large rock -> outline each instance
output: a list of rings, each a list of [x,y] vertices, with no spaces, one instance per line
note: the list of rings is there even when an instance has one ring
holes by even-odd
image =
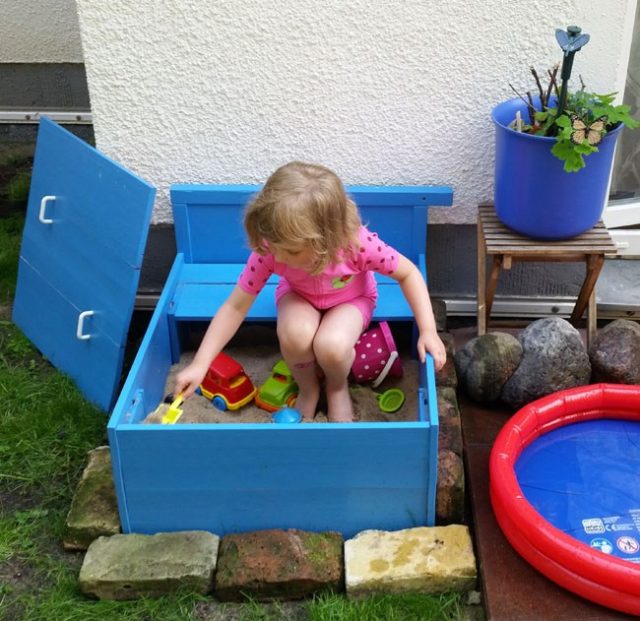
[[[248,596],[257,601],[268,601],[276,599],[300,599],[321,591],[341,591],[343,575],[343,539],[341,533],[331,532],[317,533],[293,529],[285,530],[272,529],[238,534],[227,535],[222,539],[215,582],[215,596],[222,601],[243,601]]]
[[[629,384],[640,384],[640,325],[630,320],[620,319],[608,324],[598,332],[589,349],[589,355],[592,367],[592,381]]]
[[[368,530],[345,542],[345,576],[347,595],[354,598],[364,597],[378,593],[404,593],[411,592],[432,594],[456,591],[468,591],[474,588],[477,576],[476,566],[472,543],[468,528],[462,524],[438,527],[420,527],[397,531]]]
[[[494,332],[471,339],[455,356],[455,364],[460,385],[473,400],[482,403],[491,403],[498,400],[505,384],[518,367],[522,357],[522,347],[519,341],[513,336],[506,333]]]
[[[506,383],[502,391],[501,399],[514,408],[519,408],[528,403],[553,392],[578,386],[588,384],[591,376],[591,367],[586,348],[578,331],[566,320],[554,317],[534,321],[520,334],[519,339],[523,349],[523,356],[519,366]]]
[[[120,523],[116,495],[112,475],[111,457],[109,447],[103,446],[90,451],[88,455],[88,463],[77,486],[66,521],[65,533],[63,545],[66,550],[86,550],[93,540],[101,536],[111,536],[120,532]]]
[[[79,576],[80,589],[87,595],[106,600],[127,600],[142,597],[158,597],[184,588],[201,594],[208,594],[212,588],[220,537],[204,531],[185,531],[151,535],[129,534],[98,538],[89,546]]]

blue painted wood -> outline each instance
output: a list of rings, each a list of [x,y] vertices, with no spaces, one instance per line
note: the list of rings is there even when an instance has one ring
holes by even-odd
[[[26,269],[20,269],[13,318],[45,356],[76,381],[88,398],[105,410],[111,409],[115,395],[111,376],[119,377],[122,364],[122,352],[131,318],[155,192],[153,188],[64,129],[44,117],[40,124],[21,253],[22,262],[39,274],[39,278],[28,277]],[[85,324],[91,336],[90,341],[78,341],[75,335],[79,312],[94,310],[96,315],[88,319]],[[110,354],[103,350],[105,359],[97,362],[91,352],[102,347],[102,341],[111,341]],[[45,196],[56,197],[48,202],[43,216],[52,223],[40,222],[40,201]],[[44,308],[48,317],[37,328]],[[52,316],[53,308],[60,311],[59,316]]]
[[[427,519],[429,524],[434,524],[436,517],[437,469],[438,444],[439,428],[439,420],[434,361],[432,356],[428,355],[426,359],[426,363],[420,367],[421,380],[420,378],[419,400],[420,404],[425,403],[428,411],[420,413],[427,416],[426,421],[429,427],[433,432],[428,435],[428,454],[432,457],[431,467],[435,469],[435,473],[429,477],[427,488],[428,503],[427,504]]]
[[[181,425],[165,427],[135,425],[117,428],[118,450],[127,467],[122,477],[127,494],[127,521],[132,531],[148,533],[186,529],[206,529],[221,535],[265,528],[302,528],[310,530],[337,530],[349,538],[365,528],[398,529],[428,524],[428,478],[432,475],[426,465],[434,460],[428,453],[428,427],[418,423],[399,425],[382,423],[341,425]]]
[[[350,195],[363,197],[368,204],[389,204],[391,194],[395,204],[408,206],[422,203],[428,206],[452,206],[453,191],[452,187],[443,185],[346,185],[346,190]],[[171,199],[174,204],[207,205],[220,202],[242,206],[246,205],[247,198],[260,190],[262,184],[173,184],[171,188]]]
[[[118,425],[139,422],[163,400],[166,379],[172,363],[171,348],[171,340],[168,318],[178,276],[183,265],[180,256],[175,261],[164,288],[151,318],[144,337],[140,345],[113,411],[108,427],[113,429]],[[144,399],[141,404],[136,403],[140,398]]]
[[[178,320],[196,320],[205,317],[212,317],[234,288],[236,284],[196,283],[183,283],[176,295],[174,317]],[[414,316],[398,284],[387,283],[378,287],[378,300],[374,314],[374,320],[412,320]],[[257,297],[247,316],[247,320],[275,320],[276,314],[275,297],[274,293],[276,284],[268,282],[264,289]]]
[[[171,188],[178,251],[184,255],[185,267],[171,310],[171,321],[178,322],[213,316],[230,293],[249,253],[242,222],[243,208],[262,186],[256,185],[178,185]],[[427,209],[429,205],[436,203],[448,205],[452,202],[452,188],[424,186],[347,186],[351,195],[358,204],[363,219],[368,226],[380,233],[382,238],[417,264],[426,278],[425,264]],[[375,320],[412,320],[412,313],[397,283],[392,279],[377,277],[379,284],[379,299],[374,315]],[[276,313],[273,291],[278,279],[273,276],[247,315],[248,320],[275,320]],[[179,348],[178,325],[171,325],[173,349]]]
[[[181,348],[179,323],[187,320],[208,321],[234,285],[247,255],[241,221],[242,208],[257,186],[173,186],[172,191],[179,253],[109,425],[109,438],[114,458],[114,476],[124,532],[150,532],[202,528],[219,534],[267,528],[335,529],[349,537],[366,528],[398,529],[435,523],[438,417],[433,362],[430,356],[420,369],[416,423],[365,423],[342,425],[190,425],[156,426],[139,424],[143,417],[155,408],[162,395],[162,377]],[[422,198],[409,188],[363,188],[361,210],[366,220],[387,241],[397,246],[425,272],[427,206],[433,203],[450,204],[451,192],[448,187]],[[379,281],[380,302],[375,316],[380,319],[412,319],[410,311],[395,281],[383,277]],[[276,319],[272,291],[277,279],[273,277],[264,293],[257,300],[248,319]]]
[[[100,313],[86,320],[85,329],[95,336],[88,340],[77,340],[76,335],[76,325],[79,309],[51,287],[46,277],[21,258],[19,262],[18,286],[19,292],[14,301],[13,315],[24,334],[44,352],[51,363],[58,368],[66,371],[70,361],[83,361],[75,368],[72,376],[78,387],[89,400],[106,408],[119,383],[125,345],[116,343],[104,333],[104,315]]]
[[[242,223],[243,208],[261,186],[255,185],[178,185],[171,188],[178,252],[183,252],[187,262],[200,263],[244,263],[249,253]],[[452,189],[444,186],[347,186],[348,191],[359,207],[363,220],[387,242],[416,263],[419,255],[426,253],[426,215],[428,206],[436,204],[446,206],[452,204]]]
[[[128,458],[122,457],[120,452],[118,428],[140,422],[163,400],[166,381],[173,360],[171,352],[171,335],[168,317],[168,309],[175,291],[176,276],[183,266],[180,254],[173,266],[155,309],[119,397],[115,405],[107,429],[111,455],[113,475],[123,532],[131,532],[128,507],[128,497],[124,485],[124,472],[130,469]],[[150,456],[151,460],[161,456]]]

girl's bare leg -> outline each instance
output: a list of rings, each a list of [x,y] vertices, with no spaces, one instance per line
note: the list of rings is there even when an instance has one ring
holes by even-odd
[[[287,293],[279,302],[278,306],[277,329],[281,352],[299,387],[299,392],[295,406],[300,412],[305,421],[313,420],[319,398],[320,387],[317,372],[315,355],[313,349],[313,342],[320,323],[321,313],[301,297],[294,293]]]
[[[363,329],[363,318],[361,312],[353,305],[346,303],[330,309],[322,318],[313,343],[314,352],[319,365],[325,373],[328,410],[328,418],[330,422],[353,422],[353,409],[347,380],[355,355],[354,346]]]

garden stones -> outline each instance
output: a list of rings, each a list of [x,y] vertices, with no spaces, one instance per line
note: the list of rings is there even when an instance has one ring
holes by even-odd
[[[468,591],[474,588],[477,580],[477,569],[470,532],[467,526],[459,525],[436,527],[419,527],[397,531],[366,530],[346,541],[344,546],[346,591],[349,598],[363,598],[378,593],[441,593],[455,591]]]
[[[153,535],[129,534],[100,537],[89,546],[79,576],[79,585],[82,592],[88,596],[106,600],[128,600],[143,597],[158,597],[181,588],[205,595],[212,590],[220,538],[211,533],[202,531],[185,531],[171,533],[160,533]]]
[[[536,399],[560,390],[597,382],[629,384],[640,384],[640,324],[624,319],[615,320],[598,331],[587,352],[579,332],[567,321],[557,316],[532,322],[517,338],[505,333],[496,332],[471,339],[454,357],[460,384],[470,398],[481,403],[490,403],[500,400],[516,409]]]
[[[610,323],[599,331],[589,349],[589,355],[592,366],[594,382],[604,382],[634,384],[640,384],[640,326],[635,322],[623,319],[619,319]]]
[[[519,366],[505,384],[500,397],[504,402],[517,409],[528,403],[551,393],[589,383],[591,375],[591,366],[586,348],[578,331],[566,320],[556,317],[550,317],[533,322],[518,336],[524,352]]]
[[[119,534],[121,529],[115,489],[112,476],[112,466],[110,450],[108,446],[102,446],[88,452],[88,462],[77,488],[66,520],[63,546],[65,550],[86,550],[97,537]]]
[[[342,591],[343,565],[343,539],[341,534],[336,532],[313,532],[296,529],[283,530],[275,529],[258,531],[225,535],[222,539],[215,583],[215,594],[218,600],[226,602],[246,600],[247,595],[256,601],[264,601],[301,599],[322,591]]]
[[[504,385],[514,372],[518,366],[522,357],[522,347],[519,341],[513,336],[506,333],[497,332],[483,335],[470,340],[455,356],[455,364],[459,380],[468,395],[477,402],[484,403],[491,403],[498,399]]]

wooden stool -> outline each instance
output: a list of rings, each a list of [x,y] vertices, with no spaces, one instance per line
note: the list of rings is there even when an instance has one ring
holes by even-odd
[[[546,262],[586,262],[586,275],[570,319],[574,325],[579,321],[587,307],[587,337],[589,343],[597,331],[597,317],[595,285],[604,263],[605,255],[616,254],[616,246],[608,231],[601,222],[582,235],[567,240],[557,241],[541,241],[525,237],[509,229],[498,220],[493,205],[479,205],[477,233],[478,271],[477,296],[478,336],[486,333],[499,275],[501,269],[510,270],[513,261]],[[493,257],[490,275],[486,278],[486,256]]]

